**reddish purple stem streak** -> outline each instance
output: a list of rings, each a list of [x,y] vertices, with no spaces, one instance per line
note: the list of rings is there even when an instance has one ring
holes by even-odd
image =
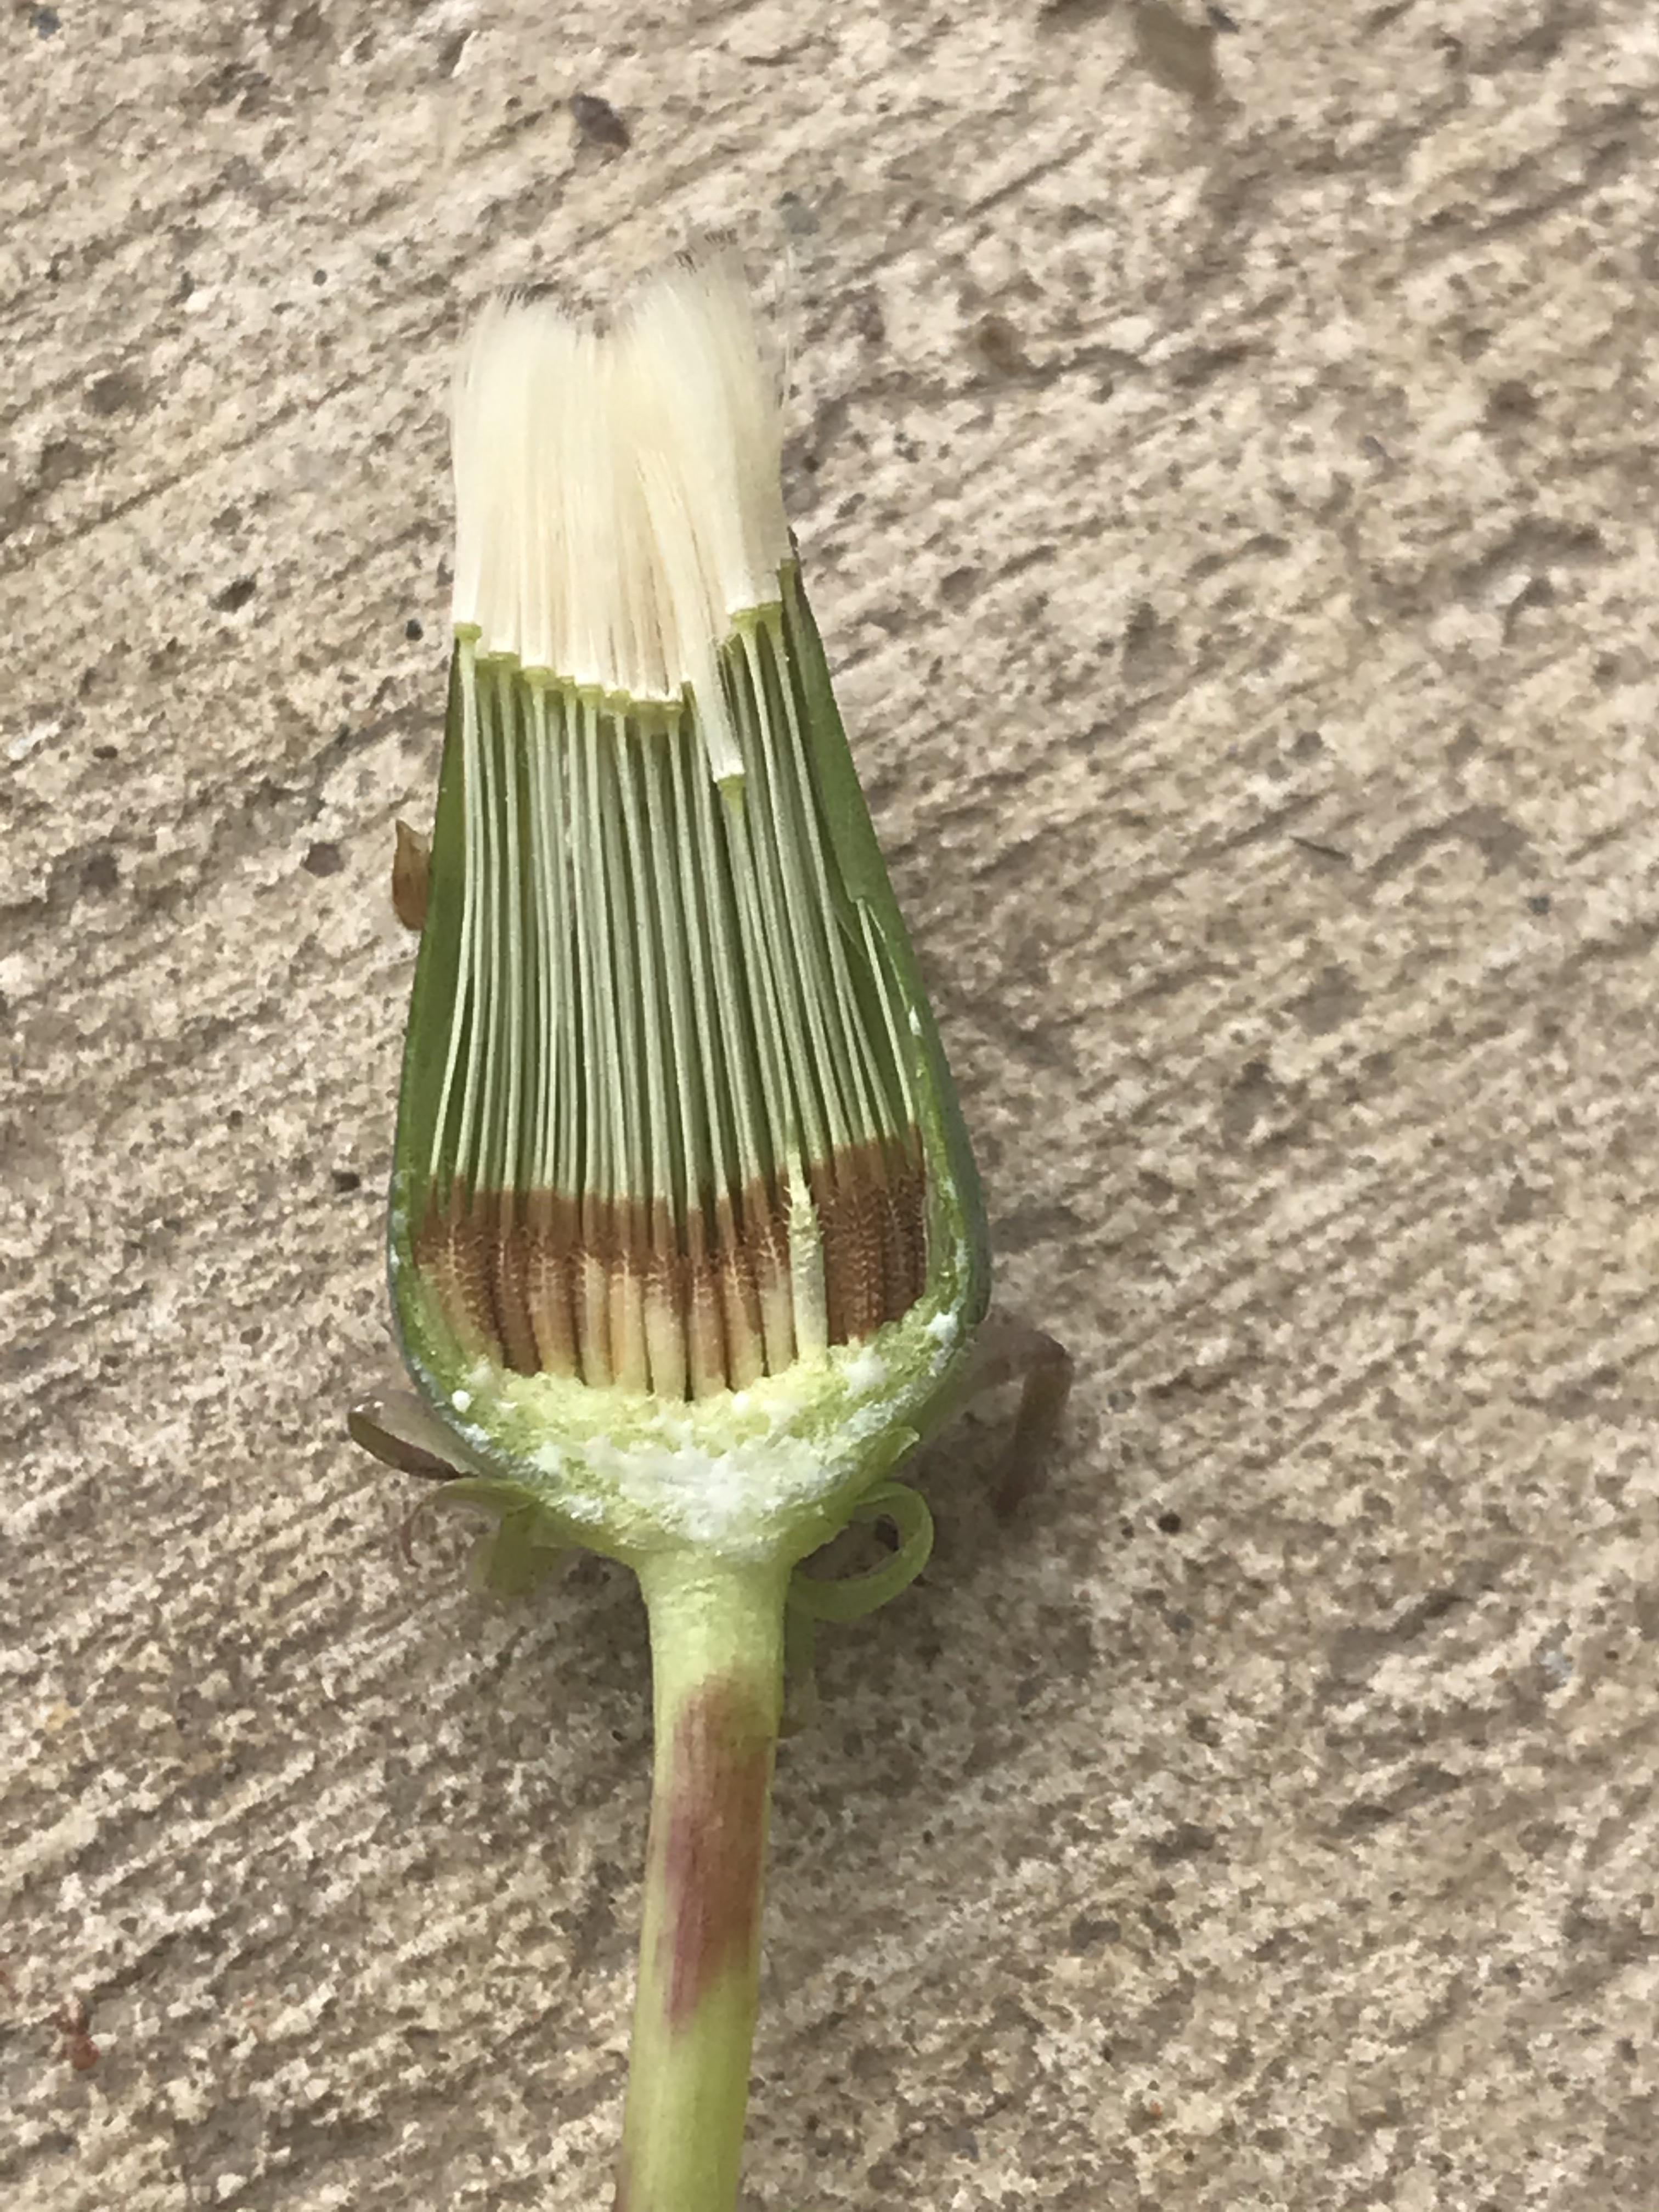
[[[753,1690],[740,1680],[718,1678],[700,1686],[687,1700],[677,1719],[665,1823],[663,1872],[665,1914],[661,1941],[667,1949],[665,2016],[672,2030],[684,2027],[710,1991],[729,1971],[748,1968],[757,1938],[773,1734],[770,1714]]]

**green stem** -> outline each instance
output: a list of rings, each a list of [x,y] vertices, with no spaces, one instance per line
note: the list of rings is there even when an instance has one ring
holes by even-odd
[[[635,2018],[617,2212],[732,2212],[736,2203],[758,1978],[759,1928],[772,1766],[781,1703],[783,1610],[788,1570],[677,1553],[651,1557],[638,1570],[650,1620],[653,1674],[653,1782]]]

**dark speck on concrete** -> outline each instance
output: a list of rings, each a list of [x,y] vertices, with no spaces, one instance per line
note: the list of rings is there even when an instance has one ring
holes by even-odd
[[[1552,901],[1550,894],[1541,893],[1529,896],[1527,902],[1528,911],[1535,915],[1547,915],[1551,910]]]
[[[61,27],[61,21],[58,12],[52,7],[38,7],[33,10],[29,18],[31,25],[40,38],[47,40],[56,34]]]
[[[1309,989],[1294,1002],[1294,1008],[1310,1036],[1326,1036],[1341,1028],[1362,1012],[1365,1000],[1350,972],[1340,963],[1327,963]]]
[[[611,104],[600,96],[579,91],[569,97],[569,110],[582,137],[589,143],[620,150],[627,149],[631,141],[628,125]]]
[[[347,1194],[356,1192],[361,1188],[362,1177],[356,1170],[337,1168],[331,1170],[331,1178],[334,1190],[339,1194]]]
[[[817,216],[798,192],[792,190],[782,192],[777,202],[778,210],[786,228],[793,236],[803,237],[813,234],[820,228]]]
[[[1068,1948],[1073,1954],[1081,1954],[1104,1943],[1116,1942],[1121,1934],[1121,1923],[1114,1918],[1079,1912],[1073,1920],[1068,1933]]]
[[[1164,1866],[1178,1863],[1214,1850],[1217,1840],[1214,1832],[1199,1824],[1183,1821],[1150,1840],[1146,1846],[1147,1852],[1155,1865]]]
[[[41,490],[49,492],[85,473],[92,465],[92,456],[76,441],[68,438],[55,438],[48,441],[42,448],[36,474],[37,482]]]
[[[1107,14],[1109,8],[1109,0],[1047,0],[1038,18],[1039,29],[1059,31],[1078,27]]]
[[[252,576],[243,576],[236,579],[212,598],[210,604],[217,611],[228,613],[237,611],[254,596],[257,589],[256,579]]]
[[[1279,1094],[1279,1088],[1265,1060],[1250,1060],[1232,1085],[1223,1103],[1221,1118],[1223,1130],[1228,1140],[1237,1145],[1248,1139],[1258,1122],[1270,1115]]]
[[[119,881],[118,860],[113,849],[106,846],[94,849],[88,858],[82,870],[81,882],[82,891],[94,895],[105,895],[117,890]]]
[[[86,398],[88,409],[95,415],[107,416],[124,411],[137,410],[143,403],[144,392],[142,382],[129,371],[118,369],[96,377],[87,387]]]
[[[1184,94],[1200,105],[1214,99],[1219,87],[1213,52],[1217,27],[1212,18],[1203,24],[1192,25],[1161,0],[1131,0],[1131,21],[1137,56],[1144,68],[1164,88]]]
[[[1012,376],[1030,369],[1017,331],[1006,316],[992,313],[981,318],[972,332],[972,345],[986,365],[1000,376]]]
[[[867,343],[874,344],[882,343],[886,335],[886,326],[878,295],[872,289],[860,295],[854,305],[853,319],[859,336]]]
[[[423,637],[423,627],[419,619],[411,617],[404,623],[404,637],[410,641],[418,641]]]
[[[1539,403],[1531,387],[1520,380],[1506,379],[1495,385],[1488,396],[1484,420],[1488,427],[1506,422],[1528,422],[1539,413]]]
[[[1160,1532],[1168,1534],[1176,1534],[1181,1533],[1183,1524],[1180,1513],[1173,1510],[1166,1510],[1157,1516],[1156,1525]]]
[[[301,866],[307,872],[318,878],[328,877],[339,873],[344,865],[338,845],[331,842],[316,842],[310,845],[302,858]]]

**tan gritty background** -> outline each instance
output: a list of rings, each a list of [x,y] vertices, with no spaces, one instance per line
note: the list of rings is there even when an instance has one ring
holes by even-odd
[[[871,801],[914,927],[986,1170],[1001,1291],[1073,1347],[1073,1415],[1040,1491],[1007,1527],[989,1507],[1006,1414],[993,1407],[933,1451],[922,1475],[941,1530],[927,1580],[861,1632],[828,1635],[818,1723],[781,1763],[745,2204],[768,2212],[1645,2212],[1659,2199],[1658,27],[1650,0],[1228,0],[1229,17],[1126,1],[567,7],[5,3],[0,35],[0,1041],[5,1052],[0,1602],[0,2197],[15,2212],[390,2212],[606,2203],[618,2118],[649,1762],[647,1671],[637,1601],[621,1573],[590,1563],[528,1609],[469,1595],[459,1528],[402,1527],[418,1486],[358,1461],[340,1415],[354,1393],[392,1377],[380,1257],[410,945],[386,891],[392,820],[429,812],[445,685],[447,363],[475,304],[526,278],[599,297],[670,248],[729,227],[759,264],[791,347],[788,497]]]

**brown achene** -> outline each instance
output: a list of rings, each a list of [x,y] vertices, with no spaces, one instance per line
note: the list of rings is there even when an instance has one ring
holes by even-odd
[[[429,1196],[414,1245],[417,1264],[456,1340],[466,1352],[525,1374],[545,1373],[684,1399],[742,1387],[793,1358],[769,1358],[762,1292],[788,1290],[788,1200],[753,1182],[733,1200],[702,1198],[677,1221],[667,1202],[579,1198],[545,1189],[471,1192],[456,1178],[444,1203]],[[925,1179],[919,1139],[869,1141],[838,1148],[805,1178],[820,1238],[829,1344],[858,1342],[904,1314],[926,1289]]]

